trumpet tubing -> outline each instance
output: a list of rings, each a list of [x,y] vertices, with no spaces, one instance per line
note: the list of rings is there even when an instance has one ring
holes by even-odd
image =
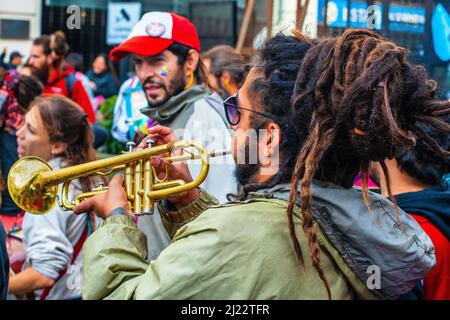
[[[107,187],[102,185],[87,192],[79,194],[75,199],[69,199],[68,195],[69,185],[72,180],[82,177],[94,175],[106,176],[116,172],[125,172],[124,186],[132,211],[138,215],[147,214],[152,214],[155,201],[172,197],[179,196],[201,184],[209,172],[209,157],[224,156],[230,153],[229,151],[214,151],[209,153],[197,143],[190,141],[179,141],[173,143],[134,151],[130,151],[124,154],[105,159],[98,160],[70,167],[54,170],[42,159],[35,157],[25,157],[17,161],[12,167],[8,176],[8,188],[13,200],[21,209],[34,214],[44,214],[53,208],[57,201],[58,195],[58,187],[62,182],[62,192],[58,204],[66,210],[71,210],[78,204],[85,199],[107,190]],[[168,171],[164,179],[158,179],[155,170],[151,165],[151,157],[170,152],[191,147],[195,148],[198,153],[189,153],[178,156],[162,158],[170,162],[201,159],[201,168],[198,177],[190,182],[179,180],[168,181]]]

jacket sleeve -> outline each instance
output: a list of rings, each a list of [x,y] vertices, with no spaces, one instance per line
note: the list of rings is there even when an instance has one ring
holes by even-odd
[[[84,246],[83,277],[82,295],[83,299],[186,299],[198,295],[200,279],[213,277],[218,271],[210,264],[220,251],[217,230],[201,223],[190,227],[183,225],[176,234],[171,245],[161,252],[158,258],[148,263],[146,259],[147,251],[147,242],[144,233],[137,228],[135,222],[125,216],[113,216],[108,218],[92,235],[86,242]],[[192,219],[205,209],[204,204],[199,203],[191,208],[191,213],[186,207],[184,213]],[[178,225],[186,224],[187,220],[180,219]]]
[[[125,216],[114,216],[108,221],[89,238],[84,248],[82,298],[87,300],[98,299],[112,299],[116,300],[135,299],[206,299],[214,288],[220,286],[223,281],[221,270],[225,259],[220,251],[223,245],[218,245],[220,235],[216,229],[200,227],[182,234],[160,254],[158,258],[149,262],[145,261],[146,249],[145,235]]]
[[[88,116],[88,121],[91,123],[95,123],[95,113],[90,99],[89,96],[80,80],[77,79],[74,84],[72,92],[72,95],[71,99],[75,102],[79,104],[81,106]]]
[[[187,223],[194,220],[197,217],[210,206],[214,206],[219,204],[218,200],[201,188],[198,189],[200,193],[198,198],[194,202],[187,206],[177,211],[173,208],[171,208],[170,204],[165,200],[158,203],[158,210],[160,214],[163,224],[170,237],[173,238],[177,230],[179,229]]]

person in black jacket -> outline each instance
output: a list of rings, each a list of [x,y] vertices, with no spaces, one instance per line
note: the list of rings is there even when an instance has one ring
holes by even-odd
[[[9,260],[6,245],[6,232],[0,219],[0,300],[6,300],[8,291],[9,275]]]
[[[87,72],[86,74],[90,81],[90,84],[94,92],[94,96],[101,96],[106,99],[118,93],[118,81],[112,64],[108,58],[107,55],[102,53],[98,55],[94,60],[92,65],[92,69]]]

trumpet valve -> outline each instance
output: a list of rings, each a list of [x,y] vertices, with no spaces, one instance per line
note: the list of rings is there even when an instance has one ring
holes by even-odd
[[[147,209],[147,211],[143,211],[138,213],[136,213],[136,216],[152,215],[154,214],[154,207],[150,207],[152,208]]]
[[[148,148],[151,148],[153,146],[154,142],[155,141],[151,139],[147,139],[146,142]]]
[[[130,141],[126,143],[126,147],[128,150],[128,152],[132,152],[134,147],[135,147],[136,144],[134,142]]]

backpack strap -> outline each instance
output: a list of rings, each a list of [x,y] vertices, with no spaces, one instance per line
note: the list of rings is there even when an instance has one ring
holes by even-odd
[[[133,121],[133,107],[131,103],[133,93],[136,92],[142,91],[142,88],[140,84],[138,79],[134,76],[131,81],[129,86],[125,89],[123,93],[123,97],[125,104],[126,119],[128,126],[128,139],[133,140],[136,134],[136,132]]]
[[[72,98],[73,88],[77,79],[74,73],[69,73],[65,78],[66,85],[69,97]]]
[[[133,140],[136,133],[134,129],[134,125],[131,122],[133,118],[133,115],[131,101],[131,97],[133,90],[132,88],[127,88],[124,93],[123,96],[124,101],[125,99],[125,109],[126,113],[127,123],[129,125],[128,130],[129,137],[132,141]]]

